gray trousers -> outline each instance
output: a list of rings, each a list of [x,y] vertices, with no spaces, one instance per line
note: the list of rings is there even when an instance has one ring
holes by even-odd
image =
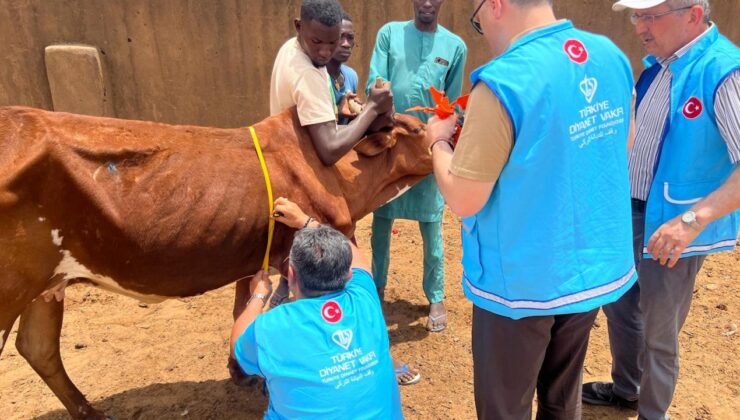
[[[598,309],[584,313],[551,316],[531,317],[515,320],[494,314],[474,305],[472,325],[472,348],[474,364],[474,394],[478,419],[491,420],[532,420],[532,401],[536,388],[538,397],[537,419],[553,419],[572,420],[581,418],[581,394],[582,372],[590,331],[596,316]]]
[[[638,282],[616,302],[602,307],[607,317],[609,338],[613,361],[612,374],[615,394],[629,400],[639,399],[639,410],[640,418],[651,420],[666,419],[666,413],[671,404],[679,372],[679,354],[678,335],[688,315],[696,277],[706,256],[683,257],[673,268],[668,268],[651,259],[641,259],[644,240],[644,203],[633,201],[633,234],[635,258],[638,268]]]

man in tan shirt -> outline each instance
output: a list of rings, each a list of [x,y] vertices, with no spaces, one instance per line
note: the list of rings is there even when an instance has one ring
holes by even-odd
[[[291,107],[296,106],[301,125],[308,130],[319,157],[325,165],[332,165],[356,145],[368,130],[373,130],[388,124],[393,108],[393,101],[389,82],[382,87],[370,89],[368,100],[363,112],[348,125],[337,126],[335,103],[326,64],[330,61],[339,43],[343,10],[336,0],[303,0],[301,7],[301,18],[294,21],[297,36],[287,41],[281,48],[275,60],[271,81],[270,96],[270,111],[272,115],[282,112]]]

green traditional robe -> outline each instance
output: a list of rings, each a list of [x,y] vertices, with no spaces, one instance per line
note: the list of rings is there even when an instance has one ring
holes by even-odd
[[[461,38],[439,25],[435,32],[421,32],[416,27],[414,21],[389,23],[380,28],[370,64],[368,79],[368,92],[378,76],[391,82],[396,112],[405,113],[406,109],[415,106],[435,106],[428,89],[431,86],[443,91],[453,100],[461,95],[467,49]],[[392,219],[400,218],[428,222],[441,222],[444,202],[433,176],[429,176],[404,194],[376,211],[376,216]],[[430,115],[417,112],[409,113],[426,122]]]

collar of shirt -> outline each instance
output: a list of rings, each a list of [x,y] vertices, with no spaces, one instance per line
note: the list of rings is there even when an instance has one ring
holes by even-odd
[[[678,59],[684,55],[705,36],[711,31],[714,26],[714,22],[710,22],[709,26],[704,32],[682,47],[676,51],[673,55],[668,58],[664,60],[658,60],[659,64],[664,68],[665,68]]]

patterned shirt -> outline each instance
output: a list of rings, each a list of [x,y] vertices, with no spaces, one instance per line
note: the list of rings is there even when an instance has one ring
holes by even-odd
[[[704,36],[709,32],[713,25],[709,29],[679,50],[669,58],[659,62],[662,68],[650,85],[637,110],[635,142],[629,158],[629,166],[632,197],[646,202],[652,184],[655,166],[658,155],[658,150],[665,128],[668,116],[672,75],[669,65],[682,56]],[[731,161],[736,164],[740,163],[740,70],[736,70],[722,82],[716,94],[714,107],[718,128],[727,145]]]

